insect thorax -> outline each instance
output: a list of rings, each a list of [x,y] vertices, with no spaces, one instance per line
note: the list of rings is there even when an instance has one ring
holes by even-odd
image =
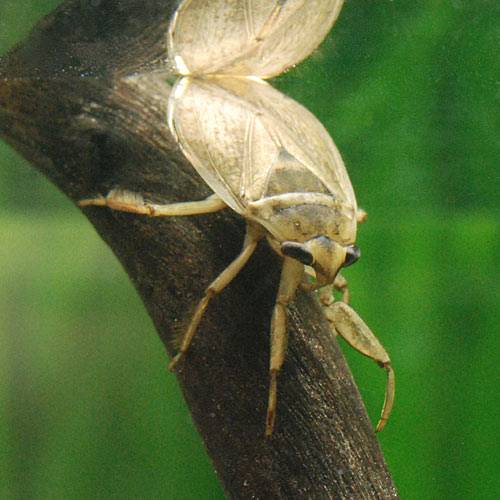
[[[330,196],[314,193],[290,193],[285,195],[267,198],[249,204],[249,219],[256,221],[265,228],[276,241],[280,242],[289,241],[304,242],[318,236],[325,236],[343,245],[349,245],[355,243],[356,233],[356,223],[355,208],[336,200]]]

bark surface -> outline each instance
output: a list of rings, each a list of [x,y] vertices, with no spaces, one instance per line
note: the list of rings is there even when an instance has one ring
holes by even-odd
[[[228,497],[261,499],[270,498],[398,498],[358,392],[330,329],[313,298],[301,293],[289,310],[289,348],[284,368],[280,376],[277,426],[272,440],[263,437],[268,385],[269,324],[279,276],[280,261],[263,243],[242,273],[210,306],[189,353],[178,374],[186,400]],[[0,61],[0,136],[19,151],[74,201],[120,187],[140,192],[149,200],[162,203],[200,199],[211,193],[176,145],[166,125],[167,102],[173,78],[166,64],[166,30],[176,3],[167,0],[94,2],[69,0],[40,23],[26,41]],[[181,329],[207,284],[236,256],[243,242],[244,222],[230,211],[203,216],[156,220],[95,207],[83,211],[117,256],[136,287],[169,353],[173,353],[173,339]]]

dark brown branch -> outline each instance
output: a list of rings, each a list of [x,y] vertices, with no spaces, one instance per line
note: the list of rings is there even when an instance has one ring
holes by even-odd
[[[276,290],[279,261],[264,244],[238,279],[212,304],[179,376],[186,399],[227,494],[233,498],[393,498],[397,496],[356,387],[328,327],[312,298],[301,294],[289,311],[290,344],[287,361],[280,377],[277,430],[271,441],[263,437],[268,375],[269,318]],[[160,202],[200,199],[210,192],[181,154],[168,131],[165,114],[169,92],[165,37],[172,2],[156,0],[93,3],[70,0],[40,24],[29,39],[0,63],[0,134],[75,201],[119,186],[143,193],[146,198]],[[91,207],[84,212],[117,255],[139,292],[170,354],[173,337],[207,284],[239,252],[245,224],[232,212],[196,217],[156,220]]]

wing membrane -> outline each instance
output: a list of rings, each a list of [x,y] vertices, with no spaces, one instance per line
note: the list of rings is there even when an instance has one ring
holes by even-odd
[[[184,0],[176,12],[169,29],[169,54],[180,74],[189,75],[225,74],[236,75],[251,75],[266,78],[278,75],[291,66],[296,64],[308,56],[322,41],[338,16],[343,0]]]
[[[331,138],[317,119],[303,107],[262,81],[256,79],[227,77],[198,79],[186,77],[179,81],[173,91],[169,106],[169,124],[185,154],[208,185],[235,211],[244,214],[248,203],[272,196],[289,193],[317,192],[330,195],[352,207],[356,206],[354,194],[342,160]]]

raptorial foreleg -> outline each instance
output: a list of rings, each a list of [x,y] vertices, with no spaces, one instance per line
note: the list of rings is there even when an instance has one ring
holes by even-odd
[[[376,428],[377,433],[383,429],[389,418],[393,406],[395,390],[395,378],[390,359],[384,348],[370,329],[354,310],[344,302],[335,302],[325,309],[325,313],[328,319],[332,324],[335,331],[340,335],[355,349],[366,356],[371,358],[387,371],[387,378],[386,393],[380,419]]]

